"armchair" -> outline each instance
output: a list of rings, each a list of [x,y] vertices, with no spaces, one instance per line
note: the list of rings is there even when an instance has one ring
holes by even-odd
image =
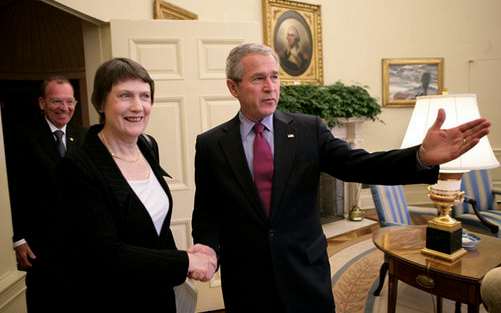
[[[465,227],[471,229],[484,233],[487,233],[497,237],[501,237],[499,230],[501,223],[501,210],[497,209],[496,195],[501,195],[501,190],[492,188],[492,179],[489,170],[473,170],[464,174],[461,184],[461,190],[465,192],[465,201],[460,205],[454,208],[452,214],[455,219],[462,222]]]
[[[433,207],[427,207],[407,206],[402,187],[401,185],[392,186],[372,185],[370,187],[375,207],[378,217],[380,226],[383,227],[391,226],[412,225],[410,214],[428,215],[437,216],[438,210]],[[384,283],[385,278],[388,268],[388,261],[385,255],[385,261],[381,267],[380,274],[379,284],[373,295],[379,296]]]

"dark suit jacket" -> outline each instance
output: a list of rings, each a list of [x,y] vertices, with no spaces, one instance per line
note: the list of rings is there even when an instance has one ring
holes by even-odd
[[[24,238],[35,255],[37,259],[30,260],[32,267],[27,270],[27,282],[28,291],[27,302],[29,310],[60,312],[59,307],[61,293],[64,288],[63,275],[63,265],[60,247],[64,245],[66,234],[65,226],[61,221],[62,208],[60,195],[57,188],[57,181],[54,171],[54,166],[61,158],[58,151],[54,137],[43,114],[34,120],[18,126],[15,130],[13,136],[6,138],[6,152],[11,206],[14,234],[13,238],[14,242]],[[70,153],[80,147],[88,130],[70,121],[67,125],[65,136],[67,152]]]
[[[54,166],[61,158],[58,151],[54,137],[45,118],[42,114],[32,122],[20,126],[16,131],[14,139],[7,149],[8,161],[8,171],[14,234],[13,240],[26,239],[31,249],[37,256],[35,263],[46,258],[54,258],[54,245],[62,236],[59,219],[61,213],[60,196],[57,190],[57,184],[54,172]],[[70,153],[80,147],[88,130],[70,121],[66,129],[66,141],[67,153]]]
[[[370,154],[363,150],[352,150],[343,140],[335,139],[319,117],[292,114],[276,111],[274,115],[275,168],[270,219],[265,215],[245,157],[240,134],[238,116],[227,122],[197,137],[195,164],[196,190],[193,218],[193,235],[195,242],[207,244],[214,248],[219,254],[224,301],[227,312],[274,312],[270,307],[280,298],[288,312],[334,313],[329,262],[326,251],[327,243],[319,218],[318,207],[318,185],[320,172],[324,172],[345,181],[379,184],[434,183],[438,175],[438,165],[431,170],[418,170],[417,151],[418,147]]]
[[[148,212],[125,179],[110,154],[97,136],[103,125],[94,125],[90,129],[81,149],[63,158],[56,168],[56,173],[61,182],[68,222],[73,228],[73,237],[77,250],[72,261],[73,268],[70,275],[69,300],[69,312],[81,311],[86,312],[175,312],[174,294],[172,288],[184,282],[187,275],[189,261],[186,251],[177,251],[172,233],[169,227],[172,213],[172,197],[163,176],[169,175],[162,168],[144,140],[139,140],[138,145],[168,197],[170,202],[169,212],[164,222],[159,236]],[[156,141],[151,137],[152,143],[156,150]]]

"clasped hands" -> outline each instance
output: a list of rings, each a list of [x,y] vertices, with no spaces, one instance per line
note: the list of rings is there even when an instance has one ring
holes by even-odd
[[[209,281],[213,276],[217,268],[217,257],[216,253],[213,249],[208,246],[200,244],[196,244],[185,251],[188,253],[189,261],[188,276],[189,278],[205,282]]]

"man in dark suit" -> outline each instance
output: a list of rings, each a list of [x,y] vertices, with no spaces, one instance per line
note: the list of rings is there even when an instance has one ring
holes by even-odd
[[[442,110],[421,145],[407,149],[373,153],[362,150],[352,150],[346,142],[335,138],[318,117],[286,113],[276,110],[279,97],[279,59],[275,52],[266,46],[255,44],[244,44],[233,49],[227,59],[227,84],[231,94],[240,101],[240,111],[233,119],[198,136],[196,146],[195,168],[196,191],[193,218],[193,235],[195,243],[203,243],[213,248],[219,256],[223,294],[226,312],[290,313],[295,312],[334,313],[334,308],[329,261],[326,250],[327,242],[320,223],[317,200],[319,176],[323,171],[344,181],[380,184],[434,183],[437,179],[439,164],[455,158],[472,147],[488,132],[489,122],[481,119],[447,130],[440,129],[445,117]],[[267,164],[263,165],[262,156],[272,152]],[[256,144],[261,149],[259,153],[254,152]],[[262,137],[266,138],[267,146],[262,144]]]
[[[64,225],[60,224],[61,202],[54,171],[54,167],[64,154],[79,148],[88,130],[70,121],[73,115],[76,103],[72,86],[68,79],[62,76],[55,76],[49,78],[42,83],[40,90],[39,105],[44,114],[32,121],[23,124],[16,130],[14,138],[7,148],[9,186],[14,234],[13,240],[19,269],[27,271],[27,304],[29,312],[59,312],[61,303],[60,292],[62,281],[61,265],[66,258],[58,253],[64,242],[65,234],[63,230]],[[61,138],[56,137],[56,131],[61,131]]]

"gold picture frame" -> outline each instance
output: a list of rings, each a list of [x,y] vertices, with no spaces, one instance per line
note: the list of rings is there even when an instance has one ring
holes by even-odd
[[[443,90],[443,70],[444,58],[403,58],[399,59],[382,59],[383,98],[383,106],[388,107],[414,107],[417,96],[442,94]]]
[[[300,2],[284,0],[262,0],[263,14],[264,43],[270,47],[280,55],[280,79],[282,85],[301,84],[306,83],[319,84],[323,84],[322,34],[321,19],[321,9],[320,5],[314,5]]]
[[[182,20],[198,20],[198,15],[180,7],[162,0],[154,0],[154,19]]]

